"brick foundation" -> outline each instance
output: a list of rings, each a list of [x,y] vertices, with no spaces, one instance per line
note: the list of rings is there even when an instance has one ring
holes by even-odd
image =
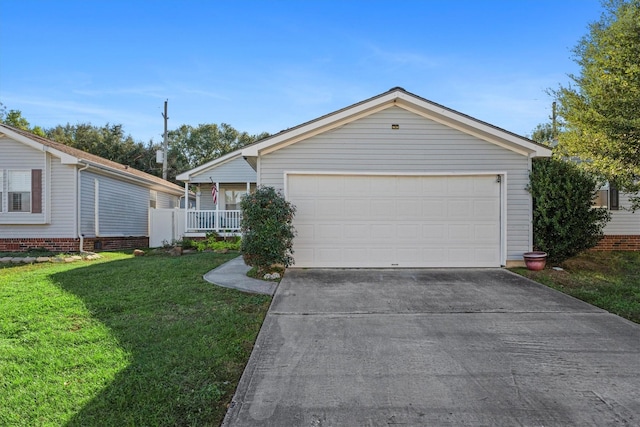
[[[640,235],[605,235],[603,239],[593,248],[590,250],[597,251],[640,251]]]
[[[0,252],[25,252],[31,249],[42,248],[54,252],[79,252],[80,238],[0,238]],[[84,251],[90,252],[141,248],[145,248],[149,246],[149,237],[118,237],[84,238]]]

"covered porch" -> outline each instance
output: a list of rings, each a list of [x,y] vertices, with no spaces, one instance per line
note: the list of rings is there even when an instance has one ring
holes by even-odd
[[[242,217],[240,202],[245,195],[254,191],[256,186],[256,174],[252,167],[241,156],[239,150],[228,154],[192,170],[179,175],[177,179],[184,181],[185,195],[191,190],[195,193],[195,201],[185,207],[185,237],[205,237],[208,233],[215,232],[222,236],[240,235],[240,228]]]
[[[245,195],[255,190],[255,184],[247,182],[243,184],[235,183],[224,183],[198,184],[195,192],[196,196],[195,204],[186,209],[185,222],[185,237],[203,237],[208,233],[215,232],[223,236],[240,235],[242,212],[240,208],[240,202]]]

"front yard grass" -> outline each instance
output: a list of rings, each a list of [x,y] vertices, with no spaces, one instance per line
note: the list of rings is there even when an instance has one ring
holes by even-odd
[[[0,425],[31,426],[219,425],[249,356],[270,301],[268,296],[252,295],[212,285],[201,279],[204,273],[238,255],[206,252],[177,257],[163,255],[138,257],[125,253],[102,253],[102,260],[70,263],[21,265],[0,268]]]
[[[640,252],[604,252],[588,251],[563,262],[560,266],[564,271],[555,271],[548,266],[544,271],[530,271],[524,268],[514,268],[513,271],[567,294],[575,297],[637,323],[640,323]]]

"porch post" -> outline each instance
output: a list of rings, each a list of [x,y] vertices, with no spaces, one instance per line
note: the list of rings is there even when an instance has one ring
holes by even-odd
[[[216,209],[215,216],[215,228],[216,232],[219,231],[220,222],[219,213],[219,203],[221,195],[221,190],[219,182],[216,182],[215,185],[216,185],[217,193],[215,211]]]
[[[184,221],[185,229],[184,227],[185,232],[189,229],[188,226],[188,218],[189,198],[188,183],[187,180],[184,184],[185,188],[184,201],[184,210],[185,214],[184,217],[185,217]]]

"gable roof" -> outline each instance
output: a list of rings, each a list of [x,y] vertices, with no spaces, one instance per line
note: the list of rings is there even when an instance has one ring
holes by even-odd
[[[236,159],[242,155],[242,149],[238,149],[214,159],[195,168],[182,173],[176,176],[176,179],[187,182],[191,179],[192,176],[208,169],[212,169],[221,165],[228,162]]]
[[[5,124],[0,124],[0,134],[29,146],[37,150],[50,153],[56,157],[60,158],[62,164],[75,165],[88,165],[120,176],[126,179],[141,182],[149,186],[156,187],[162,187],[165,191],[179,195],[184,194],[184,188],[170,182],[161,178],[101,157],[31,133]]]
[[[420,97],[399,87],[395,87],[381,94],[268,137],[242,149],[242,154],[250,163],[255,164],[251,159],[330,130],[380,111],[396,106],[437,122],[524,155],[547,157],[551,155],[551,149],[534,141]]]

